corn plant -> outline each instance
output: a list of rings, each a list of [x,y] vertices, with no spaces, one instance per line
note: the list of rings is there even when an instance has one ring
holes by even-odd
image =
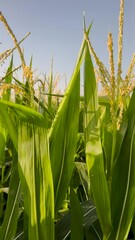
[[[135,124],[135,113],[134,109],[135,97],[133,77],[134,63],[134,54],[125,78],[122,80],[122,56],[124,0],[120,0],[120,7],[118,49],[118,70],[115,78],[112,33],[108,37],[108,46],[110,66],[109,72],[96,54],[89,39],[90,26],[87,30],[84,19],[84,36],[73,73],[66,91],[55,115],[52,115],[52,71],[50,81],[50,86],[48,94],[49,103],[47,108],[35,95],[32,68],[32,61],[27,67],[19,43],[1,12],[0,20],[4,23],[14,42],[16,48],[20,55],[23,72],[23,83],[13,76],[13,57],[1,86],[2,92],[0,102],[0,204],[0,235],[2,240],[13,239],[45,240],[80,239],[127,240],[130,232],[135,233],[135,222],[134,218],[135,208],[135,166],[134,162],[135,150],[134,128]],[[84,68],[84,98],[80,97],[80,74],[82,63]],[[79,174],[79,180],[83,187],[84,200],[80,200],[78,192],[79,187],[75,183],[77,170]],[[59,220],[65,200],[68,200],[69,213]],[[102,96],[98,95],[97,76],[100,80],[103,88]],[[96,73],[93,66],[91,54],[97,63],[98,69]],[[15,91],[15,102],[11,97],[11,86]],[[38,112],[37,103],[44,110],[43,114]],[[83,162],[78,156],[83,150]],[[14,78],[15,84],[11,84]]]

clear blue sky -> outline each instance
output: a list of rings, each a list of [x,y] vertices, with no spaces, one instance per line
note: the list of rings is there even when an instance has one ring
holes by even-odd
[[[22,45],[25,51],[25,56],[27,65],[32,54],[33,54],[33,67],[38,69],[38,73],[40,72],[49,73],[51,58],[54,55],[54,73],[58,73],[61,75],[66,74],[68,80],[72,73],[80,46],[83,36],[83,11],[85,11],[87,26],[94,20],[90,36],[91,41],[100,59],[107,65],[108,61],[108,58],[106,45],[108,32],[112,31],[115,43],[114,46],[116,55],[117,53],[117,39],[118,27],[119,5],[119,0],[44,0],[3,0],[0,5],[2,13],[3,13],[15,34],[18,40],[21,40],[30,30],[31,34]],[[125,0],[125,14],[124,37],[124,44],[123,69],[125,72],[128,67],[132,54],[135,50],[135,26],[134,28],[135,16],[134,12],[135,6],[135,0]],[[3,45],[0,45],[1,51],[11,47],[13,45],[1,22],[0,24],[0,41]]]

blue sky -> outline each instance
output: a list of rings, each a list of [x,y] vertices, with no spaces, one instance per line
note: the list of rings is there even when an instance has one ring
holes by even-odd
[[[37,70],[37,74],[41,72],[49,73],[51,58],[54,57],[54,73],[58,73],[61,75],[66,74],[68,81],[72,73],[83,36],[83,11],[85,11],[87,26],[94,20],[90,35],[90,39],[97,54],[106,66],[108,63],[108,56],[106,44],[108,32],[112,31],[115,43],[114,46],[116,62],[117,60],[117,41],[118,27],[119,5],[119,0],[65,0],[13,0],[11,1],[5,0],[1,2],[0,9],[6,18],[9,24],[16,36],[18,40],[21,40],[30,30],[31,34],[21,46],[23,47],[27,64],[28,64],[32,54],[33,56],[33,68]],[[134,25],[135,19],[134,11],[135,7],[135,0],[125,0],[125,15],[124,36],[123,71],[127,70],[132,54],[135,50],[135,29]],[[0,41],[2,44],[0,45],[1,51],[11,47],[13,44],[2,23],[0,23]],[[19,58],[15,56],[15,63],[19,64]]]

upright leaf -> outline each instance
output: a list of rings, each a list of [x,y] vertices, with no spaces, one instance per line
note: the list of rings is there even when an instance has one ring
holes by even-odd
[[[7,83],[7,87],[9,83],[10,85],[12,82],[12,75],[13,61],[13,56],[12,56],[9,67],[8,68],[6,72],[5,83],[6,85]],[[3,96],[3,100],[5,100],[9,101],[10,99],[11,91],[11,87],[8,87],[4,92],[2,98]]]
[[[47,136],[47,133],[45,128],[37,126],[33,124],[25,123],[20,122],[19,127],[18,153],[19,159],[19,171],[21,180],[22,188],[24,195],[24,200],[25,212],[27,217],[28,229],[28,235],[29,239],[38,240],[42,239],[44,240],[48,239],[53,240],[54,238],[54,212],[53,191],[52,176],[50,164],[49,152]]]
[[[1,113],[0,116],[0,169],[1,173],[0,178],[0,188],[4,187],[4,175],[5,163],[6,165],[5,160],[5,150],[7,138],[7,134],[8,134],[7,128],[4,122],[4,120],[1,116]],[[3,219],[3,211],[4,213],[3,209],[4,201],[5,203],[3,191],[1,191],[0,194],[0,225]]]
[[[134,162],[135,156],[135,113],[134,109],[135,103],[135,91],[134,91],[131,98],[128,111],[128,125],[126,133],[118,156],[113,170],[112,183],[111,203],[112,209],[112,216],[113,230],[111,234],[109,239],[113,240],[114,239],[118,240],[123,239],[127,239],[128,233],[129,232],[132,221],[134,215],[135,207],[135,160]]]
[[[76,148],[78,127],[79,115],[80,88],[80,68],[82,61],[83,57],[83,53],[85,45],[85,40],[83,40],[75,68],[68,87],[66,92],[60,105],[58,110],[51,128],[50,135],[50,151],[51,163],[53,175],[54,186],[55,196],[55,211],[57,212],[60,208],[64,199],[67,189],[69,185],[73,170],[74,166],[74,157]],[[90,29],[89,27],[88,33]]]
[[[93,236],[93,229],[94,227],[96,232],[94,235],[98,238],[95,238],[96,239],[102,240],[97,236],[100,235],[101,230],[99,227],[97,228],[94,223],[97,219],[97,215],[95,206],[93,203],[92,199],[87,200],[89,201],[85,201],[81,203],[81,207],[83,212],[83,230],[86,240],[88,235]],[[63,240],[70,239],[71,231],[71,223],[72,219],[71,211],[68,212],[68,213],[64,215],[64,216],[61,220],[56,223],[55,228],[55,239],[58,240]],[[77,225],[79,229],[79,226],[74,222],[74,225],[75,223],[77,228]],[[80,219],[77,219],[77,221],[80,221]]]
[[[82,240],[84,239],[83,232],[83,215],[82,208],[78,199],[77,195],[74,191],[71,185],[70,191],[70,195],[71,211],[71,238],[69,239],[73,240],[78,239],[78,240]]]
[[[1,240],[11,240],[15,236],[18,218],[18,213],[20,194],[20,181],[18,173],[17,158],[18,143],[17,140],[18,134],[17,136],[16,126],[11,117],[11,112],[9,117],[9,115],[7,106],[0,103],[0,110],[1,108],[0,114],[1,136],[0,140],[1,150],[5,151],[6,141],[7,134],[9,134],[14,144],[12,160],[13,161],[11,170],[11,174],[9,188],[8,196],[5,213],[3,222],[0,228],[0,232]],[[4,161],[4,156],[2,156],[4,153],[0,156],[2,157],[1,162]],[[1,202],[0,204],[2,204],[2,200]]]
[[[87,44],[85,50],[84,76],[84,92],[85,114],[85,134],[86,154],[86,158],[89,176],[90,178],[90,184],[96,207],[99,219],[104,236],[104,237],[108,236],[111,229],[111,214],[109,194],[106,179],[104,167],[102,148],[101,144],[99,124],[98,105],[97,86],[90,54],[89,49]]]
[[[67,94],[65,99],[64,100],[65,104],[62,105],[61,111],[57,114],[56,118],[57,122],[57,125],[54,125],[52,131],[50,139],[50,152],[52,168],[54,184],[55,196],[55,204],[56,212],[58,211],[61,206],[62,202],[64,199],[67,189],[69,185],[73,170],[74,166],[74,157],[76,149],[77,137],[78,128],[79,112],[80,87],[80,78],[79,73],[74,80],[76,80],[74,87],[73,85],[72,91],[69,96]]]
[[[14,149],[13,162],[11,172],[10,182],[9,187],[8,198],[5,213],[4,220],[0,228],[0,239],[3,240],[13,240],[16,232],[18,217],[19,202],[20,198],[21,188],[20,180],[18,172],[17,158],[17,154],[15,150]]]

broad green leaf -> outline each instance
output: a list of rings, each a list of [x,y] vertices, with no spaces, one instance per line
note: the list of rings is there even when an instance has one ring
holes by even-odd
[[[10,122],[11,117],[9,117],[10,112],[9,112],[10,110],[12,114],[10,115],[14,115],[14,116],[22,121],[29,122],[29,123],[33,123],[39,126],[45,127],[45,120],[43,116],[39,113],[33,110],[32,109],[22,105],[2,100],[0,100],[0,106],[1,110],[0,112],[7,125],[8,126],[12,126],[11,129],[8,129],[13,142],[15,141],[12,139],[16,138],[17,140],[17,131],[15,125],[16,121],[14,124],[13,120]],[[18,151],[18,149],[17,144],[15,144],[15,148],[16,146]],[[8,107],[8,109],[5,108]]]
[[[85,45],[85,40],[83,40],[75,68],[68,87],[61,103],[57,112],[51,128],[50,135],[50,154],[54,185],[55,201],[55,209],[56,213],[60,208],[64,199],[66,192],[70,182],[74,166],[74,157],[76,149],[77,139],[78,126],[79,118],[79,113],[80,91],[80,68],[83,58],[83,53]],[[90,29],[89,27],[88,33]]]
[[[82,240],[84,239],[83,232],[83,215],[81,206],[76,193],[75,193],[73,188],[71,186],[70,188],[70,198],[71,214],[71,238],[69,239],[73,240],[75,239]]]
[[[18,165],[22,188],[24,194],[24,198],[26,217],[28,225],[28,229],[29,239],[37,240],[40,239],[54,239],[54,209],[53,188],[52,175],[49,154],[49,146],[47,136],[47,131],[45,128],[45,120],[42,115],[24,106],[17,104],[0,100],[1,114],[4,119],[6,116],[5,123],[6,123],[12,140],[15,146],[18,151]],[[17,121],[17,126],[13,121]],[[16,128],[18,127],[18,134]],[[10,116],[13,115],[13,118]]]
[[[18,151],[19,165],[19,172],[21,180],[22,188],[24,196],[24,200],[25,212],[27,217],[28,225],[28,235],[29,239],[38,240],[42,239],[44,240],[48,239],[53,240],[54,238],[54,230],[53,232],[54,224],[54,212],[53,191],[52,176],[50,164],[49,152],[47,136],[47,132],[45,128],[41,127],[37,127],[37,126],[33,124],[25,123],[20,122],[19,127]]]
[[[70,95],[71,96],[65,95],[66,97],[62,100],[64,100],[64,105],[62,101],[62,108],[60,104],[61,111],[56,115],[56,119],[54,119],[54,121],[56,120],[58,124],[54,123],[51,134],[50,139],[50,153],[51,161],[53,176],[55,195],[55,204],[56,212],[59,210],[64,199],[67,189],[69,185],[72,174],[74,167],[74,157],[76,149],[77,139],[78,126],[79,114],[79,110],[80,88],[80,78],[79,73],[74,80],[76,80],[75,84]],[[68,101],[67,103],[67,99],[68,97]]]
[[[85,110],[84,108],[85,114],[85,134],[86,156],[86,160],[88,169],[88,173],[90,178],[90,184],[95,203],[99,219],[104,236],[107,237],[111,229],[111,216],[110,201],[107,183],[105,173],[103,157],[101,142],[100,136],[99,121],[99,112],[98,114],[99,108],[98,103],[97,88],[95,76],[93,67],[89,50],[88,45],[86,45],[85,50],[84,74],[84,98]]]
[[[109,239],[113,240],[114,239],[119,240],[124,239],[122,240],[127,239],[128,233],[129,232],[132,221],[134,215],[135,207],[135,160],[134,162],[135,156],[135,113],[134,109],[135,103],[135,92],[133,92],[130,102],[128,112],[128,125],[126,133],[118,156],[113,170],[112,183],[111,203],[112,211],[112,217],[113,229]]]

